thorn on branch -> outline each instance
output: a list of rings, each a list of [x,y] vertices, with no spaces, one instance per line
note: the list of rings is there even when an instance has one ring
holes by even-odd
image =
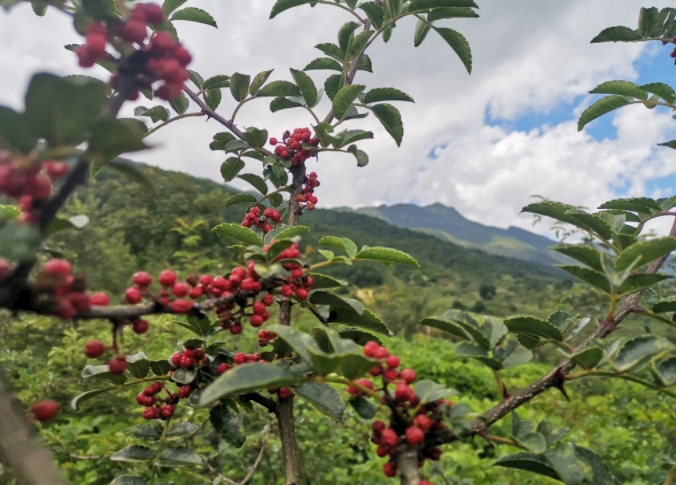
[[[564,374],[561,369],[557,369],[557,370],[553,377],[554,381],[552,386],[561,392],[568,402],[570,402],[570,399],[565,389],[564,385],[566,378]]]

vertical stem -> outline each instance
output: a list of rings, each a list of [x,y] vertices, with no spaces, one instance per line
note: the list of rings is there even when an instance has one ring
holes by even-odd
[[[11,393],[9,381],[0,365],[0,462],[10,469],[11,474],[19,485],[67,485],[55,464],[53,456],[35,436],[34,432],[26,421],[23,415],[22,407],[16,398]]]
[[[400,477],[400,481],[401,485],[417,485],[420,481],[420,476],[418,472],[418,453],[416,448],[407,445],[403,445],[397,455],[397,466]]]
[[[663,485],[672,485],[673,482],[676,477],[676,466],[675,466],[670,469],[670,470],[667,478]]]
[[[301,470],[301,459],[296,436],[294,414],[294,398],[292,397],[278,400],[275,412],[278,422],[282,445],[285,480],[285,485],[302,485]],[[287,225],[296,226],[300,215],[299,206],[295,199],[302,189],[302,184],[305,173],[304,165],[290,169],[293,176],[291,187]],[[290,326],[292,303],[289,298],[283,298],[280,304],[279,316],[278,321],[280,325]]]

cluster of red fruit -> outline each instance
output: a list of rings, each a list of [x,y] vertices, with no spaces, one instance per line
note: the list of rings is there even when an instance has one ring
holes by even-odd
[[[271,208],[267,208],[264,210],[262,216],[259,206],[253,206],[246,215],[241,225],[248,228],[257,227],[263,231],[266,235],[275,226],[281,223],[281,214],[276,210]]]
[[[275,138],[270,138],[270,144],[275,147],[274,153],[285,160],[290,160],[293,166],[301,165],[309,158],[315,154],[313,148],[318,146],[320,141],[317,137],[312,137],[311,131],[307,128],[296,128],[292,134],[288,131],[284,132],[282,141],[281,142]]]
[[[15,160],[9,152],[0,149],[0,194],[8,196],[19,201],[19,207],[22,212],[19,221],[26,224],[33,224],[37,221],[36,210],[40,203],[52,194],[53,187],[50,179],[55,180],[64,176],[68,170],[68,166],[65,162],[49,161],[36,164],[27,159],[23,161]],[[41,174],[42,169],[48,177]]]
[[[271,294],[265,294],[258,303],[255,301],[256,295],[254,295],[251,305],[252,313],[245,313],[247,303],[243,302],[245,306],[240,306],[239,310],[233,313],[236,303],[221,306],[216,309],[220,325],[224,330],[228,330],[233,335],[240,335],[243,331],[242,319],[248,316],[250,325],[257,328],[263,325],[270,317],[267,308],[273,305],[274,299]]]
[[[260,329],[258,333],[258,343],[260,347],[264,347],[268,346],[271,342],[277,338],[277,334],[273,332],[264,329]]]
[[[192,60],[190,53],[177,42],[169,32],[159,31],[154,35],[147,46],[144,43],[148,36],[147,24],[157,27],[165,22],[165,16],[161,7],[153,4],[135,4],[129,19],[124,23],[114,26],[113,33],[129,44],[136,43],[142,47],[134,62],[123,68],[119,74],[132,75],[139,74],[144,77],[141,87],[149,86],[154,82],[160,80],[165,82],[154,92],[159,98],[170,101],[178,97],[183,89],[183,83],[190,78],[186,67]],[[91,67],[98,61],[104,59],[115,60],[106,50],[110,34],[109,28],[103,23],[94,22],[89,26],[86,37],[86,44],[76,50],[80,66]],[[135,89],[126,98],[134,101],[139,95],[139,90]],[[111,82],[114,88],[118,89],[119,76],[114,76]]]
[[[138,272],[133,275],[134,286],[128,288],[125,292],[125,299],[127,303],[132,305],[140,303],[144,297],[160,303],[163,307],[170,306],[173,313],[182,314],[187,313],[193,308],[194,302],[182,298],[189,295],[192,298],[198,298],[202,294],[201,290],[191,289],[189,283],[178,283],[176,273],[168,269],[161,272],[158,279],[163,288],[158,295],[153,295],[150,291],[149,287],[152,282],[152,276],[146,272]],[[170,302],[170,289],[176,298]]]
[[[318,202],[318,198],[313,195],[314,189],[320,185],[320,183],[317,178],[317,174],[315,172],[311,172],[308,176],[304,177],[303,193],[296,196],[295,200],[299,203],[305,203],[307,204],[303,207],[309,210],[313,210]]]
[[[172,417],[175,411],[175,406],[181,398],[188,397],[192,392],[192,387],[188,385],[180,386],[178,394],[174,394],[169,391],[163,383],[158,381],[148,386],[140,393],[136,397],[137,403],[145,407],[143,417],[147,420],[158,419],[166,420]],[[163,399],[157,396],[162,390],[166,390],[168,397]]]
[[[444,428],[441,411],[443,406],[452,406],[452,402],[441,399],[421,406],[420,400],[410,385],[416,380],[416,372],[411,369],[398,370],[400,363],[399,357],[390,354],[388,350],[372,340],[363,347],[366,356],[382,361],[371,369],[370,373],[373,377],[382,376],[382,388],[376,389],[371,379],[362,379],[354,382],[358,387],[348,385],[347,392],[353,395],[364,395],[363,388],[373,391],[382,391],[386,402],[395,410],[400,422],[396,421],[387,426],[383,421],[375,421],[372,425],[372,440],[378,447],[376,452],[379,457],[389,456],[390,460],[384,464],[383,471],[386,476],[394,478],[397,474],[396,453],[398,444],[405,442],[412,447],[418,447],[418,466],[422,467],[426,459],[439,461],[442,451],[438,446],[425,446],[425,435],[432,430]],[[394,385],[393,396],[388,389],[388,385]],[[418,485],[430,485],[424,479]]]

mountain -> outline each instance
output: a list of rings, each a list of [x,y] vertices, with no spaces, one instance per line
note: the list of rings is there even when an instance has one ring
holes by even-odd
[[[484,225],[466,219],[455,209],[438,203],[423,207],[410,204],[398,204],[389,206],[369,207],[356,209],[355,212],[378,218],[393,225],[426,233],[441,239],[466,248],[477,249],[493,254],[549,266],[567,261],[565,257],[547,248],[556,243],[547,238],[516,227],[504,229]]]

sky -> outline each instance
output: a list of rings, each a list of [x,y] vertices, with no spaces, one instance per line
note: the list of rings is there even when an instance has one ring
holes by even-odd
[[[346,127],[373,130],[376,139],[359,142],[370,158],[368,167],[358,168],[352,155],[330,154],[308,164],[320,176],[319,207],[359,207],[393,203],[442,204],[452,206],[471,220],[499,227],[516,226],[542,233],[547,227],[532,227],[532,217],[519,211],[536,195],[592,209],[610,198],[636,196],[664,197],[676,194],[676,152],[656,144],[676,138],[676,124],[668,111],[632,106],[621,109],[577,132],[577,116],[597,98],[586,93],[604,81],[620,79],[641,83],[660,81],[674,85],[676,69],[669,55],[670,47],[657,44],[589,44],[590,40],[604,28],[618,24],[635,27],[642,1],[618,0],[478,0],[480,18],[446,20],[438,23],[464,33],[472,48],[474,69],[470,76],[450,48],[432,32],[418,49],[413,47],[413,21],[400,21],[387,45],[379,40],[368,49],[374,65],[374,74],[359,72],[356,82],[372,87],[393,87],[410,94],[416,103],[398,103],[405,125],[404,141],[399,149],[373,116],[352,122]],[[186,5],[208,10],[218,22],[219,29],[188,22],[175,22],[182,42],[193,54],[191,68],[205,77],[236,72],[251,74],[274,68],[271,79],[290,79],[289,66],[300,70],[311,60],[322,55],[313,45],[336,41],[336,30],[351,17],[337,8],[302,6],[268,19],[274,0],[191,0]],[[32,73],[45,71],[63,75],[81,73],[107,80],[107,72],[99,68],[79,69],[74,55],[62,45],[82,42],[66,15],[50,10],[44,18],[36,17],[28,5],[19,5],[8,14],[0,10],[0,103],[20,110],[25,87]],[[225,130],[215,122],[193,117],[170,125],[148,138],[154,148],[128,157],[164,168],[218,180],[224,154],[207,148],[214,134]],[[267,128],[272,136],[280,136],[284,130],[307,126],[313,121],[305,110],[288,110],[271,114],[268,99],[247,103],[237,116],[237,126]],[[226,89],[218,113],[229,118],[236,103]],[[312,71],[316,83],[321,86],[329,71]],[[665,0],[654,0],[650,6],[672,6]],[[318,111],[325,114],[330,106],[325,98]],[[123,114],[131,116],[134,104],[127,104]],[[149,107],[157,103],[142,99],[138,104]],[[247,183],[240,181],[234,186],[249,190]],[[261,171],[252,160],[249,172]]]

